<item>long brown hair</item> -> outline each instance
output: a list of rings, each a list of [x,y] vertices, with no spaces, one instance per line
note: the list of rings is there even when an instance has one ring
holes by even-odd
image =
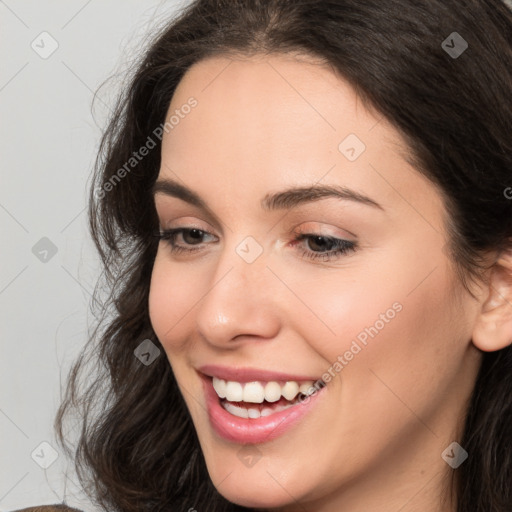
[[[501,251],[512,246],[512,200],[503,191],[512,184],[512,14],[501,0],[197,0],[185,8],[157,37],[139,61],[103,136],[90,197],[90,228],[104,266],[103,279],[97,290],[98,326],[71,373],[68,388],[55,424],[65,444],[64,418],[74,411],[81,416],[78,445],[73,451],[80,479],[106,510],[129,512],[246,510],[223,499],[211,484],[192,422],[165,356],[146,367],[134,355],[135,348],[148,338],[163,351],[152,329],[148,312],[150,278],[157,247],[157,221],[151,191],[160,167],[160,140],[155,136],[156,147],[119,179],[119,171],[163,122],[172,96],[184,73],[195,63],[211,55],[300,52],[320,58],[350,82],[366,106],[386,117],[408,142],[415,167],[441,189],[448,214],[451,254],[463,284],[481,277],[483,250]],[[485,355],[468,410],[462,443],[470,457],[458,470],[455,488],[458,512],[510,512],[512,508],[512,347]],[[469,46],[460,56],[448,53],[442,43],[456,32]]]

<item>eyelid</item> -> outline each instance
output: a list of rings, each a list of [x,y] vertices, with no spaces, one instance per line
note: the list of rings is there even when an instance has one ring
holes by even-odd
[[[157,216],[161,226],[163,225],[164,229],[172,229],[184,225],[203,230],[210,231],[214,230],[223,235],[225,225],[214,215],[208,211],[196,206],[190,204],[180,199],[160,194],[156,194],[154,203]],[[180,222],[179,226],[167,225],[174,222]],[[207,226],[206,228],[196,225],[198,222]],[[172,220],[164,222],[162,221],[167,218]],[[161,201],[157,199],[161,197]]]
[[[318,221],[311,221],[299,225],[293,229],[293,233],[298,235],[307,234],[311,234],[334,238],[345,239],[349,241],[358,242],[358,236],[345,229],[330,225],[335,232],[330,231],[332,230],[325,229],[326,223]],[[315,226],[306,228],[304,224],[307,226],[310,224],[315,224]]]
[[[213,235],[215,230],[215,229],[211,224],[204,220],[200,221],[195,217],[189,216],[181,216],[165,222],[159,219],[159,225],[160,231],[170,230],[179,228],[186,229],[196,229],[207,232]],[[193,220],[186,220],[191,219]]]

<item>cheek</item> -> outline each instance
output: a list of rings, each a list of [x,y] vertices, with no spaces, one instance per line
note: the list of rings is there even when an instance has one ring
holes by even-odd
[[[296,288],[317,318],[313,322],[299,319],[301,332],[328,364],[325,369],[326,377],[334,381],[338,376],[359,395],[361,385],[368,389],[368,379],[375,381],[380,372],[394,384],[400,393],[418,398],[424,395],[424,389],[432,388],[432,378],[439,382],[438,373],[448,382],[453,377],[467,342],[464,337],[467,330],[464,312],[458,310],[452,296],[453,272],[442,251],[430,255],[420,247],[418,252],[404,256],[404,251],[399,249],[380,256],[379,262],[341,270],[335,280],[329,275],[309,281],[295,282]],[[378,387],[384,386],[380,382],[374,392],[378,395]]]
[[[332,365],[348,351],[347,357],[352,361],[356,352],[361,356],[364,350],[369,348],[372,340],[382,338],[385,333],[404,316],[404,308],[408,298],[406,294],[412,287],[413,276],[407,276],[402,272],[399,279],[388,276],[399,274],[391,268],[395,265],[393,257],[384,255],[376,262],[350,261],[336,269],[328,269],[324,272],[307,270],[301,273],[292,268],[282,269],[280,274],[283,279],[300,299],[302,304],[290,295],[290,301],[296,308],[288,308],[286,321],[321,355],[325,361]]]
[[[190,285],[194,280],[189,280],[186,272],[170,269],[160,248],[154,264],[151,280],[149,298],[149,316],[154,330],[167,353],[178,352],[183,346],[185,342],[184,337],[180,335],[187,321],[187,315],[198,300],[197,286]]]
[[[464,312],[456,310],[451,293],[451,270],[445,265],[439,265],[433,273],[418,286],[422,279],[435,265],[424,271],[403,271],[400,281],[393,286],[379,288],[373,292],[371,300],[360,297],[359,312],[354,305],[344,317],[348,327],[342,345],[331,358],[343,354],[343,363],[336,374],[342,385],[342,401],[350,401],[346,409],[354,411],[363,424],[371,424],[375,417],[381,418],[383,441],[394,433],[420,426],[410,411],[414,412],[428,423],[450,393],[459,371],[467,345]],[[391,306],[395,314],[388,314]],[[373,437],[376,444],[379,436]]]

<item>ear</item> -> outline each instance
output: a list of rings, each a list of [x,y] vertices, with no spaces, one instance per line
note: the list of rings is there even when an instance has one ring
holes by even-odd
[[[497,351],[512,344],[512,247],[499,255],[496,262],[491,269],[488,287],[488,297],[482,305],[474,326],[472,339],[475,346],[481,350],[487,352]]]

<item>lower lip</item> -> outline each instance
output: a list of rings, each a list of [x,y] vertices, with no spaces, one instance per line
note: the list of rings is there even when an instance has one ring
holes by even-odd
[[[258,444],[275,439],[287,431],[302,418],[309,413],[322,395],[325,388],[321,388],[308,400],[271,415],[254,419],[242,418],[232,415],[222,407],[220,400],[213,387],[212,379],[208,377],[202,377],[204,386],[210,423],[217,434],[228,441],[244,444]]]

